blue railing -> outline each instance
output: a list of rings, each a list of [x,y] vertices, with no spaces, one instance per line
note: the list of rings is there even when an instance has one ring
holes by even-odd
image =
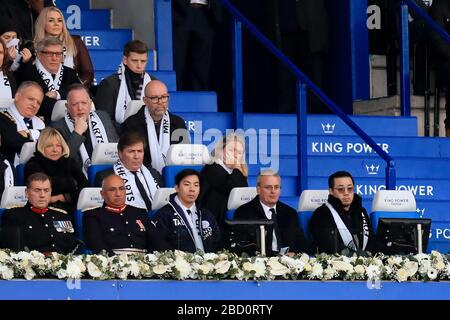
[[[263,45],[285,65],[294,73],[298,80],[297,118],[298,150],[298,172],[299,176],[298,193],[307,188],[307,151],[306,128],[307,124],[306,109],[306,89],[308,88],[325,104],[336,114],[381,157],[386,161],[386,189],[395,189],[396,179],[395,163],[393,158],[389,155],[353,121],[318,87],[264,35],[227,0],[219,0],[223,5],[233,16],[233,81],[234,103],[233,104],[236,128],[243,128],[243,95],[242,86],[243,82],[242,71],[242,25],[244,25],[253,35]]]
[[[423,10],[412,0],[400,0],[400,31],[399,29],[400,36],[401,51],[400,58],[400,68],[401,72],[400,81],[401,114],[405,116],[410,116],[410,67],[409,63],[410,59],[409,48],[409,19],[408,8],[411,8],[418,15],[436,32],[448,43],[450,44],[450,36]]]

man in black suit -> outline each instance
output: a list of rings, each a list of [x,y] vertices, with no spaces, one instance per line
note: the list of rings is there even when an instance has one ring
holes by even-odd
[[[165,160],[169,146],[172,144],[185,143],[189,143],[189,136],[183,119],[175,115],[168,112],[169,96],[166,85],[162,82],[158,80],[154,80],[146,84],[144,100],[145,105],[134,115],[128,118],[122,125],[122,133],[134,131],[140,133],[145,139],[145,146],[144,165],[149,168],[152,167],[161,173],[162,169],[165,165]]]
[[[40,109],[38,114],[43,116],[47,125],[50,121],[53,108],[56,102],[61,99],[66,99],[68,87],[72,84],[80,82],[76,71],[63,65],[63,44],[59,39],[52,37],[46,37],[36,45],[36,50],[37,56],[36,60],[21,64],[19,68],[15,73],[16,79],[18,84],[28,80],[37,82],[42,88],[45,95]]]
[[[274,220],[273,227],[268,228],[266,240],[266,252],[270,255],[276,255],[280,253],[310,252],[310,247],[302,231],[299,226],[298,217],[296,210],[279,201],[281,190],[281,179],[279,175],[271,170],[265,170],[260,173],[257,179],[257,196],[249,202],[241,206],[235,211],[234,220]],[[253,237],[252,231],[248,235]]]
[[[177,73],[177,90],[209,90],[209,81],[210,65],[213,40],[216,27],[220,19],[221,9],[219,1],[215,0],[172,0],[172,7],[174,68]]]

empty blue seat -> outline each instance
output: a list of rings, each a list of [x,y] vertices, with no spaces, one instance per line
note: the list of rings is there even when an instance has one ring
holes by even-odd
[[[304,190],[301,195],[298,202],[298,216],[300,228],[303,230],[305,236],[308,240],[311,239],[311,234],[309,233],[308,226],[313,213],[317,208],[327,201],[329,193],[329,190]]]
[[[23,144],[19,157],[19,164],[16,166],[17,180],[18,185],[24,185],[25,183],[24,170],[25,165],[32,156],[33,156],[36,149],[36,142],[27,142]]]
[[[74,214],[74,226],[77,238],[83,241],[83,221],[82,219],[84,211],[95,208],[103,205],[103,199],[100,193],[101,188],[87,187],[89,188],[83,188],[80,192],[77,204],[77,209]],[[82,252],[85,253],[89,253],[88,249],[83,247]]]
[[[257,194],[256,187],[237,187],[232,189],[228,198],[226,217],[227,220],[234,220],[234,213],[236,209],[255,198]]]
[[[100,143],[95,146],[92,155],[91,160],[91,164],[88,169],[88,182],[90,186],[94,186],[95,182],[95,177],[97,173],[103,170],[112,168],[113,165],[118,159],[117,143]]]

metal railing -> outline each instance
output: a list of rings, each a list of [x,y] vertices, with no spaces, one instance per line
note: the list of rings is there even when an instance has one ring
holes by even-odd
[[[394,159],[388,154],[370,137],[337,105],[318,87],[289,59],[263,34],[227,0],[219,0],[223,5],[233,16],[233,88],[234,100],[233,107],[235,124],[236,128],[243,128],[243,99],[242,52],[242,25],[246,27],[251,34],[274,55],[296,76],[298,82],[297,87],[297,116],[298,168],[299,182],[297,190],[299,194],[307,188],[307,137],[306,90],[308,88],[330,109],[337,115],[387,163],[386,168],[386,189],[395,189],[396,183],[396,172]]]

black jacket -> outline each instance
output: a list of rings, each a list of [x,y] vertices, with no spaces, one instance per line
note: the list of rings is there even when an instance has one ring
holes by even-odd
[[[146,106],[144,105],[135,115],[131,116],[125,120],[125,122],[121,124],[122,133],[129,132],[137,132],[145,138],[146,146],[144,152],[145,152],[144,159],[144,165],[148,168],[152,167],[151,164],[151,158],[150,153],[148,136],[147,129],[147,124],[145,118],[145,110]],[[171,144],[186,143],[190,142],[189,136],[184,120],[180,117],[173,114],[169,112]],[[176,139],[173,136],[173,132],[178,129],[184,129],[183,136]]]
[[[48,89],[44,81],[39,74],[36,67],[31,59],[28,63],[22,63],[17,71],[14,73],[17,81],[17,86],[20,86],[21,83],[25,81],[35,81],[43,88],[44,94],[48,92]],[[67,90],[70,85],[76,83],[80,83],[80,80],[75,70],[69,67],[63,66],[64,69],[62,81],[60,87],[58,91],[60,93],[61,99],[66,99],[67,94]],[[53,108],[57,100],[44,95],[44,98],[41,105],[39,110],[38,115],[42,115],[45,119],[46,124],[49,124],[51,120],[51,116]]]
[[[123,213],[114,213],[107,210],[104,206],[83,212],[83,227],[84,239],[89,249],[94,253],[98,253],[105,249],[110,255],[114,255],[113,249],[133,248],[138,249],[145,249],[150,252],[168,249],[158,232],[150,222],[146,210],[130,206],[127,206]]]
[[[61,209],[49,207],[47,213],[41,214],[32,211],[31,206],[28,202],[24,207],[21,207],[5,210],[2,219],[2,247],[6,247],[15,251],[30,250],[36,250],[42,252],[56,252],[64,254],[68,254],[78,246],[80,242],[75,236],[73,226],[70,219],[70,215]]]
[[[314,211],[308,226],[313,238],[315,247],[317,247],[319,253],[340,253],[346,248],[339,233],[331,212],[325,204],[324,204]],[[361,213],[363,214],[368,224],[369,236],[369,240],[367,245],[365,251],[371,251],[373,246],[373,233],[370,227],[370,222],[369,217],[366,211],[362,206],[362,198],[356,194],[348,212],[344,211],[341,200],[329,194],[328,201],[336,210],[351,233],[357,235],[360,246],[359,249],[363,244],[363,226]]]
[[[186,17],[188,13],[189,7],[189,1],[183,0],[172,0],[172,20],[175,27],[182,23],[182,22]],[[212,23],[217,24],[221,21],[222,8],[221,7],[220,1],[216,0],[208,0],[208,12],[210,19]]]
[[[52,188],[52,196],[54,195],[63,194],[67,202],[60,204],[65,208],[71,207],[76,208],[79,193],[83,188],[88,186],[87,180],[83,173],[77,166],[74,160],[71,158],[62,157],[57,161],[46,158],[40,151],[35,151],[34,156],[25,164],[24,173],[25,180],[32,174],[38,172],[42,172],[46,174],[50,177]]]
[[[234,169],[230,175],[221,165],[216,163],[204,166],[201,172],[203,176],[201,198],[200,202],[203,208],[207,209],[213,213],[220,227],[223,226],[226,216],[228,198],[232,189],[236,187],[248,187],[247,177],[244,176],[240,170]]]
[[[292,208],[282,202],[278,201],[276,205],[277,219],[280,237],[282,239],[278,239],[278,248],[289,247],[289,252],[304,252],[308,253],[312,250],[309,243],[305,238],[302,230],[300,229],[297,212]],[[234,220],[268,220],[260,201],[259,196],[256,196],[254,199],[236,209],[234,216]],[[267,227],[266,248],[266,252],[270,254],[277,254],[272,252],[273,227]],[[250,242],[255,242],[256,234],[256,230],[249,230],[248,235],[241,234],[243,240]],[[254,252],[249,253],[254,254]]]
[[[177,212],[183,212],[182,210],[175,201],[176,194],[171,194],[169,203],[156,212],[151,221],[162,234],[164,239],[170,246],[170,250],[178,249],[179,250],[192,253],[196,251],[195,243],[192,235],[192,231],[184,215]],[[219,249],[220,241],[220,231],[214,216],[206,209],[202,209],[197,206],[197,213],[199,217],[199,224],[201,228],[201,236],[205,252],[214,252]]]

